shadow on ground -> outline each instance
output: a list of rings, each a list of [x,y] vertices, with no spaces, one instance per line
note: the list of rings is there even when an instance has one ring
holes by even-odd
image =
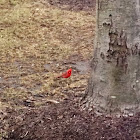
[[[95,7],[95,2],[97,1],[93,0],[47,0],[50,4],[61,8],[63,9],[77,11],[92,11]]]

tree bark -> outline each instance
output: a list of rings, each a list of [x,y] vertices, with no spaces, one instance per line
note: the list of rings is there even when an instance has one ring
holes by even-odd
[[[93,107],[97,112],[104,113],[119,113],[123,112],[128,113],[134,113],[140,109],[140,0],[96,0],[96,19],[97,17],[96,35],[94,45],[94,51],[93,58],[91,64],[92,68],[91,77],[89,80],[87,89],[85,95],[82,100],[83,105],[90,109]]]

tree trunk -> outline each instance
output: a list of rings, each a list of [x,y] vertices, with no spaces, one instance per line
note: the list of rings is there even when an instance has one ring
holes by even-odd
[[[103,113],[118,113],[122,112],[129,113],[134,113],[140,109],[140,0],[96,0],[96,17],[97,19],[96,34],[94,46],[94,52],[92,62],[91,64],[92,68],[91,77],[89,81],[86,93],[82,101],[85,106],[90,109],[90,108],[94,107],[96,111]]]

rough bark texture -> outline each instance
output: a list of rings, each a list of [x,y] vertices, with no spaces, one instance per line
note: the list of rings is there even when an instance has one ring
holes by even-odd
[[[113,112],[117,113],[118,112],[133,112],[137,111],[140,107],[140,0],[97,0],[96,3],[97,28],[97,32],[94,45],[94,56],[91,63],[92,67],[92,71],[85,97],[83,99],[83,103],[86,107],[90,108],[94,106],[96,110],[103,113],[104,112],[110,113]]]

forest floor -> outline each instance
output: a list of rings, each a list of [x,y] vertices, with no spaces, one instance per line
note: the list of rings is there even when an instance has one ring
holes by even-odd
[[[0,139],[19,140],[77,140],[112,139],[116,133],[115,139],[124,139],[130,137],[130,139],[135,138],[135,139],[139,138],[140,131],[138,125],[140,123],[139,114],[127,118],[123,117],[119,118],[112,118],[104,116],[97,117],[93,112],[82,111],[79,105],[79,99],[84,95],[90,71],[90,60],[92,56],[95,21],[95,0],[25,0],[1,0],[0,3],[0,55],[0,112]],[[70,68],[72,68],[72,76],[67,79],[55,79],[60,74]]]

